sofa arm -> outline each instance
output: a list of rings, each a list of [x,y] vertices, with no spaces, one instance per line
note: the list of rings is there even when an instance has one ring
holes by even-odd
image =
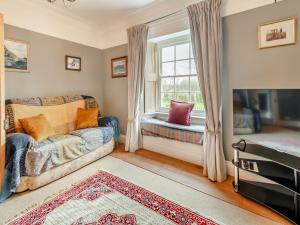
[[[118,143],[120,135],[120,126],[118,118],[114,116],[106,116],[104,117],[99,117],[98,119],[98,123],[99,127],[112,127],[114,131],[114,140]]]

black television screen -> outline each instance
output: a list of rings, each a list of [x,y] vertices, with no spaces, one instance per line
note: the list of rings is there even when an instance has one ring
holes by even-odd
[[[255,143],[300,157],[300,89],[233,89],[233,130],[235,135],[251,142]]]

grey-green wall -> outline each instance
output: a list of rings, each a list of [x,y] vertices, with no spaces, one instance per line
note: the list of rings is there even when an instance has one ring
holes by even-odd
[[[300,0],[285,0],[285,1],[233,15],[223,18],[224,52],[224,70],[222,87],[223,95],[223,121],[224,149],[227,161],[233,157],[233,152],[231,145],[234,140],[232,133],[232,88],[300,88],[300,57],[299,34],[298,36],[297,45],[266,49],[261,50],[257,48],[257,29],[258,25],[269,21],[287,17],[295,16],[300,19]],[[117,114],[121,120],[122,133],[126,134],[127,106],[127,78],[113,79],[110,78],[110,59],[114,57],[122,56],[127,54],[127,45],[122,45],[104,51],[105,67],[105,112],[112,114]]]
[[[11,26],[5,24],[5,37],[8,38],[26,41],[30,43],[30,73],[26,73],[6,72],[6,98],[44,96],[51,96],[71,94],[82,94],[94,96],[98,101],[102,110],[103,106],[103,88],[104,84],[103,63],[103,52],[104,51],[60,39]],[[70,55],[82,57],[82,72],[77,72],[69,71],[65,70],[65,55]]]
[[[105,64],[104,72],[105,76],[104,95],[104,115],[114,115],[118,117],[120,121],[121,129],[122,134],[126,134],[126,130],[128,114],[128,86],[127,82],[128,82],[127,78],[111,78],[111,59],[118,57],[126,56],[128,52],[127,44],[108,49],[104,51],[104,66]]]
[[[120,120],[122,133],[126,134],[127,110],[127,78],[111,79],[111,58],[127,55],[127,44],[108,49],[103,51],[15,27],[5,25],[5,37],[28,41],[31,45],[30,51],[31,73],[17,73],[7,72],[6,77],[6,92],[7,98],[32,96],[42,96],[72,94],[85,94],[95,96],[99,102],[103,114],[117,116]],[[286,17],[295,16],[300,20],[300,0],[286,0],[285,1],[229,16],[223,19],[224,50],[224,73],[222,87],[223,95],[223,126],[225,155],[228,160],[234,156],[231,144],[234,139],[232,135],[232,88],[300,88],[300,57],[299,34],[296,45],[261,50],[257,48],[257,26],[262,23]],[[64,67],[64,58],[66,54],[82,57],[82,72],[66,71]],[[300,27],[298,22],[298,31]]]
[[[231,145],[233,140],[232,131],[233,110],[232,107],[232,89],[237,88],[300,88],[300,41],[298,36],[296,45],[287,46],[265,49],[258,49],[257,38],[257,29],[258,25],[269,21],[295,16],[300,19],[300,0],[285,0],[285,1],[237,14],[224,18],[223,23],[224,45],[224,59],[223,90],[223,130],[225,151],[227,159],[233,158],[233,152]],[[297,29],[299,31],[300,26],[299,22]]]

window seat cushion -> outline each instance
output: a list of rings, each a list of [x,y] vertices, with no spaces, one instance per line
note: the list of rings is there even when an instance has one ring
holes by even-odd
[[[169,123],[165,121],[154,118],[144,118],[142,122],[142,134],[146,136],[150,136],[159,137],[176,140],[178,141],[190,143],[195,144],[202,145],[203,142],[204,126],[200,125],[193,125],[187,126]]]

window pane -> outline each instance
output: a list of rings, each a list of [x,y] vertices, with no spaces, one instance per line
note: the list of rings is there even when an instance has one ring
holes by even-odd
[[[164,92],[174,92],[174,78],[162,78],[161,81],[161,91]]]
[[[195,105],[194,106],[194,110],[199,110],[204,111],[204,106],[203,101],[201,95],[201,93],[199,92],[195,92],[197,93],[191,93],[191,103],[192,101]]]
[[[173,98],[174,100],[174,94],[172,93],[161,93],[161,107],[164,108],[169,108],[170,104],[170,102]]]
[[[197,75],[196,67],[195,62],[194,60],[191,60],[191,74],[193,75]]]
[[[200,92],[199,81],[198,82],[198,77],[191,77],[190,80],[191,92]]]
[[[189,93],[176,93],[176,98],[174,98],[178,101],[186,102],[190,102],[189,95]]]
[[[194,58],[193,50],[192,45],[191,43],[190,48],[191,54],[191,58]]]
[[[179,77],[175,78],[175,91],[178,92],[189,92],[189,77]]]
[[[173,75],[175,74],[174,67],[174,62],[170,62],[166,63],[162,63],[162,76],[168,76]]]
[[[189,54],[190,48],[190,44],[188,43],[184,44],[178,45],[176,47],[176,60],[189,59],[190,57],[190,52]]]
[[[183,60],[185,61],[180,61],[176,62],[176,75],[189,75],[190,73],[190,69],[189,60]]]
[[[174,48],[175,50],[174,46],[172,46],[168,47],[162,48],[162,62],[170,61],[174,61],[174,54],[175,56]]]
[[[193,54],[192,43],[185,43],[183,44],[175,44],[172,46],[161,47],[160,67],[161,71],[160,72],[159,86],[160,92],[160,108],[168,109],[170,106],[170,101],[174,100],[186,102],[193,102],[195,105],[194,110],[204,111],[204,106],[203,101],[201,95],[195,62]]]

